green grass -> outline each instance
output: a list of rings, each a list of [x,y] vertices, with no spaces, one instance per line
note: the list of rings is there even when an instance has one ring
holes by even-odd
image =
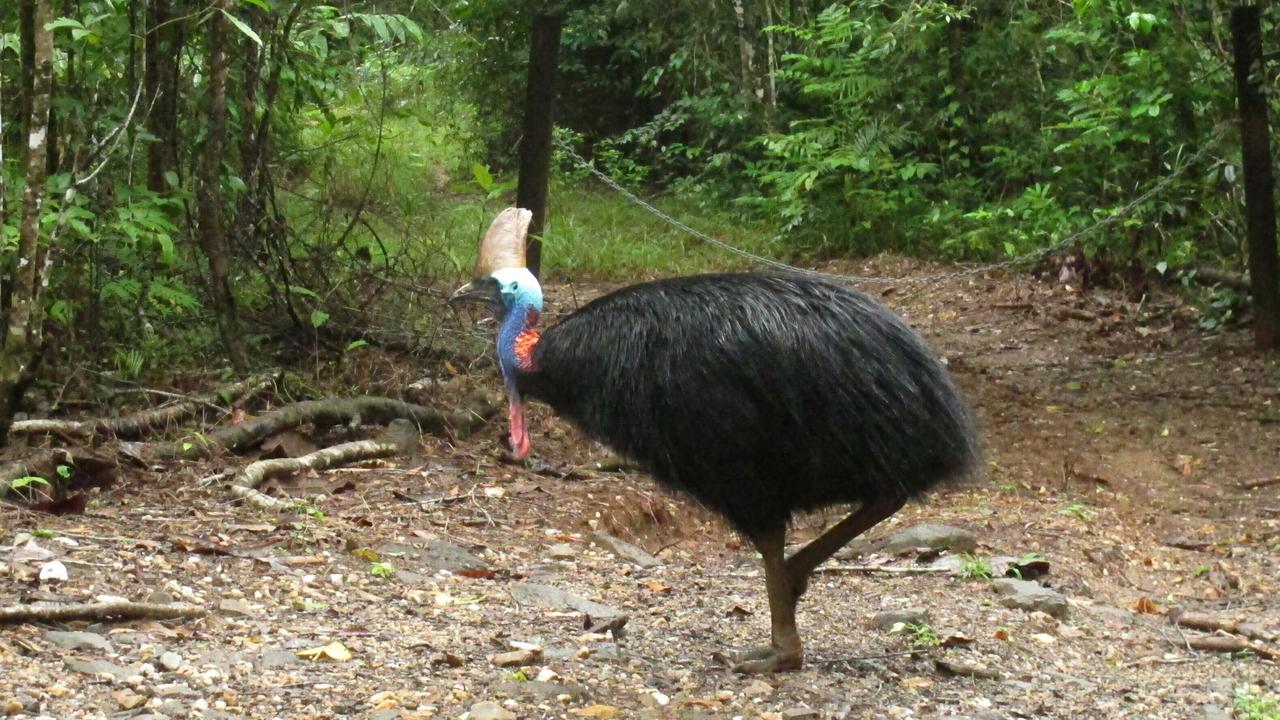
[[[346,105],[333,110],[338,122],[332,124],[318,112],[304,118],[303,145],[317,150],[297,159],[305,169],[282,197],[291,224],[310,242],[322,244],[339,236],[370,186],[361,219],[336,257],[344,261],[343,253],[368,252],[372,268],[382,268],[386,256],[403,265],[420,281],[427,277],[454,282],[470,272],[477,242],[496,213],[512,201],[513,189],[489,198],[471,173],[479,145],[470,134],[475,112],[447,100],[426,81],[402,79],[404,90],[397,89],[395,77],[390,96],[397,100],[396,111],[384,118],[381,158],[369,184],[376,134],[376,119],[359,96],[351,94]],[[549,202],[549,220],[543,236],[543,275],[553,282],[593,279],[626,281],[665,275],[747,268],[749,263],[680,231],[609,189],[563,173],[553,173]],[[766,227],[747,225],[727,200],[709,211],[688,198],[668,194],[654,201],[663,211],[716,238],[773,258],[778,252]],[[498,174],[494,184],[514,189],[515,176]],[[328,223],[319,220],[328,211]]]

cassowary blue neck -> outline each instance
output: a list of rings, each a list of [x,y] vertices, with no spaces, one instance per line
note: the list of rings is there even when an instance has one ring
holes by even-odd
[[[532,369],[531,352],[537,341],[536,327],[539,314],[538,310],[531,302],[517,301],[507,311],[502,318],[497,340],[497,348],[500,367],[505,381],[510,389],[514,389],[516,374]]]

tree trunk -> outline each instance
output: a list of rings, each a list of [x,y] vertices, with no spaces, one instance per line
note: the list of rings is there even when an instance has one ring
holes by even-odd
[[[48,123],[50,112],[53,56],[52,32],[44,27],[52,21],[51,0],[34,0],[32,11],[30,110],[27,157],[17,258],[6,284],[9,288],[10,302],[7,326],[0,355],[0,446],[7,440],[8,430],[19,403],[33,376],[33,366],[42,341],[43,309],[41,305],[42,288],[47,281],[47,248],[41,248],[40,217],[45,195]]]
[[[148,132],[154,139],[147,145],[147,185],[150,190],[159,193],[167,191],[166,173],[174,169],[167,139],[171,136],[170,127],[173,115],[172,83],[165,81],[177,72],[178,59],[176,54],[174,25],[171,21],[171,9],[169,0],[151,0],[147,7],[145,42],[143,53],[146,96],[143,107],[150,108],[146,123]]]
[[[1277,251],[1274,181],[1271,160],[1266,96],[1263,91],[1264,68],[1261,46],[1260,12],[1258,6],[1245,6],[1232,9],[1231,24],[1234,47],[1234,67],[1239,107],[1250,273],[1254,310],[1255,346],[1260,350],[1280,349],[1280,262]]]
[[[224,203],[220,185],[221,169],[227,133],[227,92],[228,62],[225,49],[229,23],[225,14],[230,9],[230,0],[216,0],[206,33],[208,82],[206,105],[207,133],[200,164],[197,196],[198,238],[209,265],[208,288],[220,335],[232,366],[239,371],[247,370],[248,364],[238,320],[235,300],[230,285],[230,263],[222,214]]]
[[[746,99],[749,107],[762,102],[764,98],[764,91],[756,70],[754,39],[758,31],[757,24],[754,17],[750,17],[743,0],[733,0],[733,7],[738,34],[740,60],[741,92]]]
[[[548,184],[552,139],[552,117],[562,20],[559,16],[537,15],[533,19],[527,80],[523,136],[520,146],[520,163],[517,193],[517,205],[533,212],[527,250],[527,266],[536,277],[540,274],[541,254],[541,243],[538,237],[544,228],[547,210]]]

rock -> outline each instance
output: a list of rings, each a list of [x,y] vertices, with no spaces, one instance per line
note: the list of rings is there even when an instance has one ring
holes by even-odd
[[[15,715],[24,711],[25,708],[22,702],[15,697],[8,697],[0,698],[0,714],[9,715]]]
[[[123,689],[113,694],[113,699],[119,706],[122,710],[132,710],[139,707],[147,702],[146,697],[128,689]]]
[[[506,681],[493,685],[490,689],[494,696],[531,700],[542,702],[550,702],[563,694],[574,700],[580,699],[584,693],[583,688],[576,686],[544,681],[533,680],[522,682]]]
[[[165,698],[195,698],[200,696],[199,692],[186,683],[169,683],[156,685],[151,689],[156,697]]]
[[[109,677],[116,682],[122,682],[134,674],[132,670],[112,663],[100,660],[65,659],[64,663],[70,670],[88,675]]]
[[[1001,603],[1007,607],[1029,611],[1039,611],[1060,619],[1066,617],[1069,607],[1066,598],[1058,592],[1032,581],[1009,579],[998,579],[991,583],[992,589],[998,594],[1002,596]]]
[[[865,538],[860,537],[852,540],[834,554],[833,559],[840,561],[847,561],[854,560],[875,551],[876,547],[875,542]]]
[[[656,708],[665,707],[670,704],[671,699],[668,695],[654,688],[645,688],[640,691],[640,700],[643,705],[650,708]]]
[[[174,651],[167,651],[160,656],[159,663],[163,668],[171,672],[176,671],[183,663],[182,657]]]
[[[576,549],[572,544],[566,543],[559,543],[551,546],[547,549],[547,556],[553,559],[562,560],[568,560],[575,559],[578,554]]]
[[[459,546],[440,540],[430,539],[422,541],[422,547],[399,544],[384,545],[375,549],[380,555],[400,558],[408,564],[426,567],[433,571],[459,572],[466,570],[488,570],[487,563]]]
[[[1203,709],[1203,716],[1204,720],[1229,720],[1230,717],[1224,709],[1220,707],[1212,705],[1205,705]]]
[[[109,652],[113,652],[113,645],[104,637],[95,633],[80,631],[46,631],[45,640],[65,650],[73,650],[81,648],[91,648]]]
[[[921,524],[895,533],[884,540],[881,546],[882,551],[893,553],[904,552],[919,548],[928,548],[934,550],[946,550],[959,553],[973,552],[977,546],[976,538],[973,533],[962,528],[938,524]]]
[[[277,647],[269,647],[262,650],[258,663],[259,668],[265,670],[287,665],[298,664],[300,661],[295,652]]]
[[[994,556],[988,561],[994,577],[1011,577],[1023,580],[1035,580],[1049,574],[1050,566],[1047,560],[1034,556],[1019,558],[1007,556]]]
[[[246,616],[254,613],[252,606],[247,602],[241,599],[222,599],[218,605],[219,612],[225,615],[240,616]]]
[[[514,583],[508,589],[513,600],[520,605],[529,605],[556,610],[571,610],[584,613],[594,618],[613,617],[622,616],[622,612],[616,608],[598,603],[550,586],[532,583]]]
[[[775,689],[771,684],[760,679],[756,679],[746,686],[742,693],[749,697],[763,697],[772,694]]]
[[[935,667],[943,674],[961,677],[969,677],[981,679],[999,679],[1001,676],[999,672],[979,664],[955,659],[948,657],[935,659]]]
[[[898,610],[885,611],[875,615],[871,622],[872,627],[879,630],[888,630],[900,623],[907,625],[927,623],[929,616],[928,610],[924,608],[905,608]]]
[[[173,604],[176,600],[170,593],[162,589],[155,589],[146,596],[145,602],[163,605]]]
[[[944,570],[952,575],[960,575],[965,565],[965,558],[955,555],[949,555],[935,559],[927,566],[932,569]]]
[[[496,654],[491,657],[491,662],[500,667],[520,667],[533,664],[537,659],[541,657],[541,651],[529,650],[514,650],[512,651]]]
[[[820,717],[818,711],[805,707],[798,707],[785,710],[781,713],[782,720],[816,720]]]
[[[640,547],[605,533],[596,532],[589,535],[591,543],[606,550],[624,560],[644,568],[652,568],[661,564],[659,560]]]
[[[484,701],[472,705],[468,713],[469,720],[516,720],[516,715],[510,711],[491,701]]]

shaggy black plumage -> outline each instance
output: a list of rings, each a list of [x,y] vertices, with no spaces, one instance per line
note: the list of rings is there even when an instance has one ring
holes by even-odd
[[[864,295],[809,276],[782,274],[720,274],[671,279],[631,286],[594,301],[544,331],[539,340],[532,330],[542,301],[536,278],[509,260],[505,264],[482,262],[476,280],[460,289],[453,299],[485,299],[495,304],[502,319],[497,349],[511,404],[513,451],[522,456],[530,450],[521,396],[540,398],[587,433],[646,466],[660,482],[688,493],[727,518],[762,554],[770,611],[772,645],[742,655],[735,667],[745,673],[799,668],[803,655],[794,612],[813,570],[847,542],[897,511],[908,499],[975,467],[978,457],[976,433],[965,402],[919,336],[897,317]],[[844,503],[858,504],[857,510],[791,555],[784,554],[787,524],[795,512]],[[491,233],[481,251],[520,245],[520,233]]]
[[[977,457],[975,433],[967,408],[941,365],[906,323],[863,294],[806,276],[775,274],[718,274],[662,280],[628,287],[596,300],[545,330],[534,352],[535,372],[518,376],[520,392],[541,399],[588,434],[643,464],[659,481],[691,494],[751,538],[784,525],[793,513],[834,504],[908,498],[971,469]]]

